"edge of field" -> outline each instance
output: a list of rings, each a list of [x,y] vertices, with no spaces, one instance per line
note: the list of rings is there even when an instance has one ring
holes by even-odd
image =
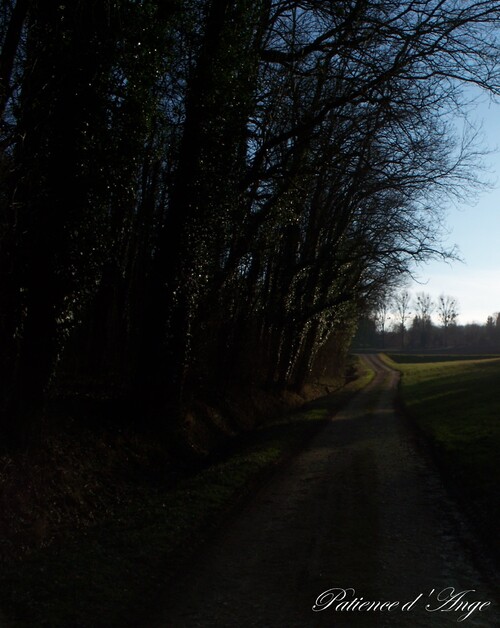
[[[434,354],[428,362],[413,358],[409,363],[397,362],[386,354],[380,354],[381,361],[401,373],[397,402],[398,410],[416,427],[419,443],[426,448],[440,472],[449,491],[466,515],[493,564],[494,569],[500,565],[500,540],[498,536],[498,525],[500,521],[499,485],[500,481],[500,462],[498,454],[500,447],[500,402],[494,392],[497,372],[500,381],[500,358],[489,356],[454,356],[450,359],[440,361]]]

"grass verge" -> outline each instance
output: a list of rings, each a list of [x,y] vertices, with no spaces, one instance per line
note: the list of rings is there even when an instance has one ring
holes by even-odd
[[[489,354],[425,354],[396,354],[388,354],[388,356],[394,363],[409,365],[407,364],[434,363],[465,361],[473,360],[473,361],[496,358],[500,356]]]
[[[404,360],[404,356],[398,356],[398,364],[386,356],[385,361],[402,372],[400,391],[404,406],[433,446],[436,459],[458,496],[464,504],[487,540],[498,560],[500,556],[500,541],[498,535],[500,516],[499,486],[500,478],[500,400],[498,394],[498,383],[500,379],[500,359],[485,359],[471,358],[448,361],[444,359],[438,362],[438,356],[432,356],[432,361],[413,362]]]
[[[109,519],[65,536],[46,547],[5,563],[0,576],[0,605],[6,618],[5,624],[14,628],[50,627],[55,628],[90,628],[145,625],[145,619],[168,595],[168,583],[183,562],[188,560],[205,539],[258,483],[302,446],[336,410],[372,379],[373,373],[360,361],[358,368],[358,377],[336,392],[308,404],[300,412],[261,427],[238,441],[208,466],[193,474],[181,476],[167,487],[158,482],[146,484],[120,508],[115,509]]]

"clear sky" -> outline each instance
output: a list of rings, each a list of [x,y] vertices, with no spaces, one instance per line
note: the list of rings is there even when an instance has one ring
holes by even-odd
[[[488,167],[488,179],[493,182],[493,188],[482,193],[474,206],[449,207],[447,225],[450,233],[445,238],[446,244],[457,245],[464,262],[432,262],[417,269],[417,275],[421,284],[414,282],[407,287],[413,294],[423,291],[436,298],[442,293],[455,297],[458,301],[460,314],[458,322],[462,324],[473,322],[485,323],[488,316],[500,311],[500,115],[500,105],[486,101],[477,104],[472,117],[482,122],[486,146],[494,152],[485,157],[485,162]]]

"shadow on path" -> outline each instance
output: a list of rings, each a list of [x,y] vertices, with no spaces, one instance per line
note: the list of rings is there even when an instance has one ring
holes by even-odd
[[[453,502],[449,498],[433,465],[415,448],[413,434],[394,412],[394,398],[399,375],[373,356],[364,357],[376,371],[376,378],[309,443],[308,447],[261,489],[254,500],[205,548],[187,574],[164,596],[172,601],[156,627],[195,628],[282,628],[384,626],[417,628],[455,626],[462,613],[454,609],[431,612],[424,607],[437,608],[436,594],[452,586],[457,592],[471,589],[462,602],[490,601],[492,605],[475,611],[461,625],[493,628],[500,625],[500,617],[492,588],[469,553],[464,540],[469,533]],[[345,600],[363,597],[365,601],[398,601],[392,611],[339,611],[331,606],[318,613],[311,610],[320,593],[333,588],[356,590],[345,594]],[[410,611],[402,612],[401,606],[421,595]]]

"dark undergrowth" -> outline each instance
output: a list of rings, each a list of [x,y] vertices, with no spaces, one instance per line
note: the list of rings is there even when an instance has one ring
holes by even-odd
[[[177,465],[173,454],[152,438],[131,432],[113,433],[75,430],[64,438],[49,440],[44,451],[20,459],[2,457],[2,544],[3,564],[0,579],[0,601],[5,625],[14,628],[52,627],[83,628],[138,626],[168,598],[168,583],[233,509],[238,508],[259,484],[308,440],[341,405],[370,381],[373,373],[359,366],[357,376],[332,393],[309,403],[299,411],[275,421],[267,421],[257,429],[232,438],[190,467]]]

